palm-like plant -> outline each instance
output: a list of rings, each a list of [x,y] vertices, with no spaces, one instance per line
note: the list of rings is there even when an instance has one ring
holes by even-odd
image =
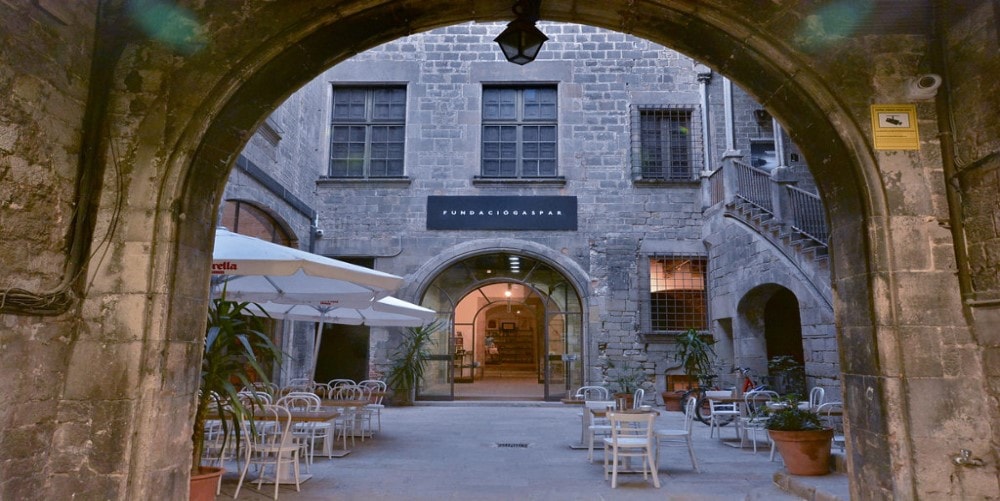
[[[198,471],[205,444],[205,428],[208,418],[218,419],[222,422],[224,435],[228,436],[230,427],[239,434],[238,420],[253,411],[241,404],[238,394],[240,388],[252,385],[254,378],[265,383],[269,382],[264,368],[268,363],[280,362],[280,351],[264,331],[264,323],[262,318],[251,315],[248,308],[251,303],[226,300],[224,293],[222,298],[213,299],[209,309],[206,336],[201,368],[200,389],[192,434],[193,448],[192,472]],[[231,416],[232,421],[227,422],[226,416]]]
[[[424,376],[427,361],[430,355],[430,346],[434,343],[433,334],[442,327],[443,322],[438,319],[431,323],[423,326],[407,328],[400,342],[391,356],[392,363],[387,376],[387,384],[399,394],[404,397],[404,401],[410,402],[410,396]]]
[[[712,347],[715,343],[714,339],[704,337],[694,329],[689,329],[675,338],[677,350],[674,354],[674,360],[679,361],[687,376],[698,378],[701,385],[707,385],[709,379],[714,377],[711,373],[712,364],[715,353]]]

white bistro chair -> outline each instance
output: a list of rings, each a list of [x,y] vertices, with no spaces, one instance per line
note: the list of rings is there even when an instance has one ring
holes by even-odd
[[[595,400],[584,402],[584,408],[583,412],[588,416],[587,435],[588,453],[588,461],[593,463],[593,454],[595,441],[598,436],[603,437],[609,436],[611,429],[607,414],[615,408],[615,402],[612,400],[599,401]]]
[[[280,483],[287,477],[290,468],[293,477],[296,491],[300,491],[299,478],[299,456],[300,446],[294,442],[291,428],[292,422],[291,415],[288,409],[277,405],[267,405],[260,412],[272,426],[261,426],[259,420],[257,433],[250,433],[249,428],[244,420],[242,431],[251,438],[250,444],[234,495],[235,500],[238,496],[243,482],[251,463],[257,468],[257,488],[259,492],[264,481],[275,482],[274,499],[277,500]],[[267,472],[270,467],[273,476],[267,476]]]
[[[747,438],[751,441],[755,455],[758,446],[757,437],[758,433],[762,434],[765,439],[770,443],[772,458],[774,449],[774,443],[770,441],[766,428],[767,417],[766,412],[767,404],[779,400],[779,393],[767,390],[760,390],[756,391],[750,391],[744,394],[744,409],[743,414],[740,418],[741,438],[741,449]]]
[[[651,472],[655,488],[660,487],[654,455],[653,426],[656,416],[653,412],[616,412],[612,411],[607,414],[611,428],[611,436],[603,439],[604,447],[604,464],[605,480],[610,473],[612,489],[616,487],[618,474],[622,464],[622,460],[629,460],[633,458],[641,458],[643,479],[647,478]]]
[[[736,421],[736,438],[740,438],[739,419],[741,414],[738,402],[723,402],[715,399],[726,397],[731,397],[733,392],[727,391],[706,391],[706,397],[709,401],[710,409],[710,437],[714,437],[717,429],[721,440],[721,425],[724,420],[727,422],[732,421]]]
[[[685,411],[683,428],[679,429],[658,429],[654,430],[655,447],[655,461],[658,470],[660,462],[660,446],[686,446],[689,454],[692,466],[695,472],[699,472],[697,461],[693,447],[692,434],[692,426],[694,419],[694,415],[697,404],[697,399],[693,398],[689,398],[685,405]]]

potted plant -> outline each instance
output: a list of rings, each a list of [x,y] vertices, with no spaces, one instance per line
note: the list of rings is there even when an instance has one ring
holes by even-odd
[[[438,319],[429,324],[417,327],[411,327],[406,329],[400,342],[391,356],[391,363],[387,377],[387,384],[392,388],[394,395],[394,402],[398,405],[412,405],[415,399],[416,390],[424,375],[427,361],[430,355],[429,348],[434,343],[433,335],[444,323]]]
[[[607,374],[613,394],[614,400],[624,399],[628,408],[633,407],[635,390],[640,389],[647,379],[647,375],[641,368],[633,365],[627,361],[623,362],[621,367],[616,366],[612,361],[608,360],[607,365],[608,370]]]
[[[207,420],[216,419],[222,423],[222,436],[228,436],[231,429],[238,435],[239,431],[238,421],[253,411],[241,404],[238,393],[241,388],[251,385],[255,380],[268,383],[267,373],[264,368],[270,363],[280,361],[280,351],[265,332],[263,319],[250,314],[249,303],[226,300],[224,292],[222,297],[213,299],[209,307],[205,342],[200,375],[200,384],[192,434],[193,443],[190,500],[214,499],[219,476],[224,472],[222,468],[202,466],[201,462],[205,447],[205,433]]]
[[[701,334],[696,329],[689,329],[683,333],[678,335],[674,339],[676,350],[673,354],[673,360],[679,362],[680,366],[688,380],[697,384],[702,387],[710,387],[715,376],[712,372],[713,361],[716,356],[713,347],[715,339]],[[681,411],[683,407],[681,401],[687,390],[673,391],[668,387],[661,395],[667,410]]]
[[[822,423],[820,416],[810,410],[799,408],[797,396],[793,395],[770,409],[765,425],[769,435],[774,442],[783,459],[788,472],[794,475],[807,475],[811,476],[828,474],[830,470],[830,461],[833,430]]]

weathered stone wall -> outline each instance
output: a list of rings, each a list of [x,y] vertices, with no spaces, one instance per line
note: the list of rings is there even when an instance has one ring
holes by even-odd
[[[981,363],[988,402],[982,420],[992,422],[992,447],[972,450],[973,454],[995,465],[1000,464],[1000,406],[1000,327],[1000,188],[1000,80],[1000,21],[1000,6],[995,2],[969,2],[950,10],[942,24],[946,32],[935,71],[943,75],[944,81],[940,91],[951,105],[950,113],[944,117],[955,141],[952,148],[943,148],[945,169],[944,174],[953,184],[957,192],[951,200],[948,222],[960,239],[966,238],[964,247],[968,260],[968,289],[962,292],[975,330],[973,336],[962,334],[951,338],[951,329],[940,327],[948,357],[940,369],[942,374],[972,386],[968,380],[979,378],[972,369]],[[980,430],[974,428],[962,433],[963,439]],[[950,246],[940,245],[941,252],[951,252]]]
[[[91,208],[80,206],[76,197],[79,163],[91,72],[96,2],[55,3],[48,11],[31,2],[7,2],[0,17],[0,144],[0,289],[7,293],[0,302],[16,303],[28,310],[50,311],[51,295],[74,290],[84,256],[68,257],[73,221]],[[55,498],[59,492],[93,493],[121,481],[112,477],[81,479],[87,471],[105,472],[115,460],[80,445],[87,443],[110,452],[116,450],[119,437],[100,434],[114,428],[108,423],[92,423],[85,395],[75,394],[66,379],[74,372],[68,364],[80,325],[75,308],[58,316],[0,315],[0,367],[3,371],[0,396],[0,499]],[[65,449],[69,443],[77,447],[77,454]]]
[[[712,286],[711,322],[717,338],[733,344],[735,365],[750,367],[758,374],[767,374],[767,347],[760,318],[763,314],[763,305],[780,288],[789,289],[798,300],[806,376],[808,387],[820,386],[826,390],[826,401],[841,401],[839,360],[827,268],[819,262],[800,269],[769,241],[745,226],[728,223],[721,215],[721,208],[713,208],[711,212],[717,215],[705,226],[705,238],[710,244],[709,279]],[[733,332],[729,333],[719,328],[717,321],[733,325]]]
[[[666,338],[650,343],[637,336],[640,323],[639,296],[644,289],[636,280],[645,252],[706,252],[696,243],[702,228],[700,186],[695,182],[665,187],[638,187],[630,181],[630,104],[679,104],[694,108],[699,106],[698,84],[691,59],[644,40],[587,26],[544,23],[547,37],[545,57],[523,68],[514,68],[497,53],[493,40],[503,24],[471,24],[454,26],[392,42],[361,54],[331,69],[301,91],[290,107],[328,108],[328,85],[355,82],[407,82],[410,97],[406,166],[407,183],[320,180],[320,224],[328,233],[316,244],[319,252],[334,255],[376,255],[380,269],[404,275],[411,274],[431,258],[466,242],[515,238],[533,241],[570,256],[588,271],[593,282],[583,297],[593,311],[586,328],[588,344],[585,373],[589,382],[603,382],[606,359],[640,361],[662,391],[664,371],[670,366]],[[566,177],[564,185],[526,184],[477,184],[472,178],[479,174],[481,87],[484,82],[559,82],[559,175]],[[577,195],[579,202],[579,229],[575,232],[431,231],[425,230],[426,196],[435,195]],[[305,126],[325,130],[327,122],[319,120]],[[385,358],[385,353],[373,353],[375,361]],[[384,346],[374,334],[374,346]]]

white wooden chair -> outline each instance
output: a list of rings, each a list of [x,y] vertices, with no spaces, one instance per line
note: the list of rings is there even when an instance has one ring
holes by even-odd
[[[747,439],[751,441],[755,455],[757,451],[757,434],[762,433],[764,437],[770,444],[772,457],[775,445],[770,440],[766,427],[767,417],[765,411],[768,402],[776,401],[780,398],[777,392],[766,390],[760,390],[756,391],[750,391],[744,394],[744,409],[743,414],[740,418],[741,441],[740,446],[742,447]]]
[[[326,422],[299,422],[292,425],[292,432],[297,443],[302,447],[307,471],[309,472],[314,459],[317,440],[321,443],[328,438],[329,429],[333,424]],[[275,404],[291,410],[318,410],[321,405],[321,398],[313,392],[292,392],[278,399]]]
[[[677,429],[654,429],[656,466],[658,470],[660,462],[660,447],[665,445],[668,446],[686,446],[689,454],[692,466],[695,472],[699,472],[696,456],[693,448],[692,433],[692,424],[694,420],[694,414],[697,403],[697,399],[691,398],[686,401],[683,428]]]
[[[364,407],[370,414],[374,414],[377,421],[377,431],[381,431],[381,411],[386,407],[383,403],[384,397],[387,390],[387,385],[384,381],[371,379],[362,381],[358,383],[359,386],[371,388],[371,403]]]
[[[740,438],[739,419],[741,415],[738,402],[724,402],[715,399],[723,396],[728,397],[733,394],[730,392],[719,392],[707,391],[705,397],[709,400],[710,412],[710,437],[714,437],[717,429],[721,440],[721,426],[724,420],[727,422],[736,420],[736,438]]]
[[[296,491],[300,491],[299,476],[299,452],[301,448],[293,439],[291,414],[287,408],[276,405],[267,405],[260,411],[273,426],[261,427],[257,433],[249,433],[249,426],[244,424],[243,432],[251,438],[249,450],[240,475],[234,496],[234,500],[238,497],[240,489],[251,464],[255,465],[258,471],[257,486],[258,492],[265,480],[274,482],[275,486],[273,499],[277,500],[280,484],[291,467]],[[273,476],[267,477],[268,468],[273,472]]]
[[[615,406],[614,400],[593,400],[584,402],[584,408],[583,412],[588,416],[587,432],[588,438],[588,461],[593,463],[593,454],[595,441],[597,436],[604,437],[610,435],[611,428],[607,415]]]
[[[610,473],[612,489],[617,486],[617,478],[623,459],[640,458],[642,463],[643,480],[647,478],[651,472],[655,488],[660,487],[654,455],[655,442],[653,436],[653,426],[656,416],[653,412],[614,412],[609,412],[608,417],[611,428],[611,436],[603,439],[604,447],[604,462],[605,480]]]
[[[605,401],[610,400],[610,393],[608,389],[602,386],[582,386],[577,389],[574,395],[576,399],[581,399],[586,401],[591,400],[598,400]]]

